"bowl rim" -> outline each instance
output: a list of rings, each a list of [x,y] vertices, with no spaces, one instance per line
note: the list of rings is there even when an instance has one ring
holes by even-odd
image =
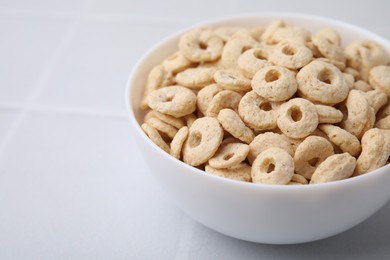
[[[186,174],[195,174],[202,178],[210,178],[210,180],[221,182],[227,185],[231,185],[248,189],[266,189],[290,191],[301,191],[325,189],[332,187],[336,188],[340,186],[351,185],[357,182],[365,182],[365,179],[373,178],[378,175],[387,174],[386,171],[390,171],[390,163],[372,171],[368,174],[364,174],[337,181],[306,185],[279,185],[261,184],[236,180],[214,175],[189,165],[165,152],[147,137],[137,120],[133,108],[133,103],[131,98],[132,94],[132,84],[137,74],[139,68],[148,57],[157,50],[163,44],[180,36],[185,32],[195,28],[201,27],[212,26],[219,23],[228,22],[232,20],[242,19],[259,18],[289,19],[314,20],[334,26],[342,27],[346,29],[358,32],[365,35],[371,40],[378,42],[383,46],[384,44],[386,50],[390,53],[390,41],[381,36],[366,29],[350,23],[332,18],[318,15],[300,13],[282,12],[250,12],[224,16],[204,20],[179,30],[163,38],[146,51],[137,61],[133,66],[126,83],[125,97],[126,107],[130,121],[137,134],[140,138],[154,149],[162,156],[173,163],[177,163],[186,169]]]

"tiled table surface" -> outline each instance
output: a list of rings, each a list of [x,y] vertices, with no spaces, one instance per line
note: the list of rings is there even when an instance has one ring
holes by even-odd
[[[124,89],[128,74],[138,58],[157,41],[177,30],[211,17],[250,11],[289,11],[324,15],[360,25],[390,39],[389,1],[296,1],[241,1],[237,0],[213,1],[134,1],[130,0],[60,1],[10,1],[1,0],[0,5],[0,221],[0,259],[331,259],[390,259],[390,203],[362,224],[340,235],[320,241],[300,245],[274,246],[251,243],[227,237],[210,230],[195,222],[170,203],[153,179],[144,162],[138,154],[127,118],[124,101]]]

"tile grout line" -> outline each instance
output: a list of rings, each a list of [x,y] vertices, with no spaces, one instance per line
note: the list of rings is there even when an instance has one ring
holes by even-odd
[[[25,103],[26,104],[21,105],[21,109],[19,112],[19,114],[14,121],[13,121],[0,144],[0,157],[2,157],[6,150],[9,144],[13,138],[17,130],[21,125],[27,116],[30,110],[29,109],[37,97],[45,88],[45,84],[49,78],[51,74],[53,68],[58,60],[62,56],[74,35],[78,27],[82,20],[84,13],[91,2],[88,0],[73,21],[64,35],[61,41],[49,59],[46,63],[43,70],[40,75]]]

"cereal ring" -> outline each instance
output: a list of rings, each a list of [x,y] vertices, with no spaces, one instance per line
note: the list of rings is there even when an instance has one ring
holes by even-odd
[[[196,115],[192,113],[193,114],[191,114],[184,116],[184,119],[186,123],[187,127],[191,127],[191,126],[193,123],[197,118],[197,116]]]
[[[280,20],[277,20],[273,22],[266,27],[260,38],[261,42],[271,43],[271,45],[273,41],[271,39],[272,35],[280,28],[282,28],[286,27],[286,23],[284,21]]]
[[[320,105],[315,105],[318,115],[318,122],[321,123],[337,123],[342,121],[343,117],[343,113],[339,110],[335,108],[330,106]]]
[[[213,77],[216,70],[215,68],[190,68],[181,72],[176,75],[176,80],[178,84],[192,89],[199,89],[214,82],[214,81]]]
[[[339,33],[335,30],[331,28],[324,28],[320,30],[316,35],[317,38],[324,38],[328,40],[332,44],[340,46],[341,44],[341,37]]]
[[[200,90],[197,95],[197,106],[200,112],[205,115],[210,102],[216,94],[223,90],[224,89],[217,84],[212,84],[210,85],[205,87]]]
[[[240,101],[238,108],[238,112],[243,121],[250,127],[255,130],[264,130],[275,129],[277,126],[276,120],[277,112],[274,108],[277,104],[274,102],[270,102],[263,98],[258,95],[252,90],[244,95]]]
[[[269,53],[268,49],[267,49],[263,47],[256,47],[245,51],[239,57],[237,63],[243,74],[244,75],[249,78],[252,78],[257,71],[267,66],[271,66],[273,64],[272,63],[268,61]]]
[[[305,66],[297,73],[296,77],[298,84],[298,91],[302,97],[304,97],[311,101],[320,103],[328,105],[333,105],[342,101],[347,97],[349,89],[346,83],[344,76],[338,68],[331,64],[320,61],[313,61]]]
[[[184,87],[180,86],[168,86],[155,90],[148,95],[148,103],[149,107],[159,112],[170,115],[176,117],[181,117],[191,113],[195,111],[196,107],[196,95],[190,90]]]
[[[390,116],[386,116],[388,117],[385,117],[381,119],[380,119],[375,123],[375,127],[380,129],[389,130],[390,130]]]
[[[352,89],[354,86],[354,77],[351,75],[347,73],[343,73],[346,83],[349,89]]]
[[[390,141],[389,134],[390,136],[390,131],[386,130],[382,130],[377,128],[374,128],[367,131],[363,136],[361,140],[362,152],[357,160],[356,167],[354,175],[360,175],[374,170],[385,165],[389,157],[390,153]]]
[[[284,150],[279,148],[274,147],[266,150],[259,154],[253,163],[251,173],[253,183],[270,184],[281,184],[283,185],[289,183],[292,178],[294,174],[294,163],[293,159],[289,153]]]
[[[275,133],[270,132],[266,132],[256,136],[253,140],[249,145],[248,161],[252,164],[258,155],[269,148],[276,147],[284,150],[290,154],[292,156],[294,155],[294,151],[293,147],[289,141],[285,137],[285,136]]]
[[[307,136],[311,133],[317,128],[318,122],[318,116],[316,107],[309,101],[305,99],[301,98],[294,98],[281,105],[278,111],[277,124],[280,130],[286,135],[292,138],[303,138]]]
[[[145,116],[144,118],[144,122],[145,122],[151,118],[153,117],[159,119],[165,123],[169,124],[169,125],[173,126],[178,129],[179,129],[186,125],[184,124],[182,119],[180,118],[176,118],[172,116],[160,113],[160,112],[154,110],[150,110]]]
[[[390,103],[388,103],[379,110],[376,116],[378,118],[376,119],[381,119],[386,117],[390,115]]]
[[[177,133],[177,129],[169,124],[168,124],[157,118],[153,117],[152,117],[145,121],[145,123],[146,123],[160,132],[172,139],[176,134]]]
[[[249,151],[249,147],[247,144],[239,143],[227,143],[229,144],[225,144],[221,145],[213,157],[209,159],[209,165],[216,169],[227,168],[233,167],[239,164],[243,161],[244,161]]]
[[[361,146],[359,141],[356,136],[341,128],[340,127],[329,124],[322,124],[324,125],[319,125],[319,129],[325,133],[328,137],[332,143],[336,144],[343,152],[347,152],[352,155],[355,156],[359,155],[361,151]]]
[[[219,113],[217,118],[220,123],[224,129],[236,138],[248,144],[253,141],[254,135],[253,131],[244,124],[240,117],[234,110],[230,109],[222,109]]]
[[[314,172],[310,181],[310,184],[314,184],[323,183],[341,180],[351,177],[354,171],[356,164],[356,159],[348,153],[341,154],[335,154],[330,156],[324,161],[320,164]]]
[[[259,70],[254,76],[252,80],[252,88],[258,95],[263,97],[268,100],[277,102],[286,100],[293,96],[297,89],[297,84],[294,73],[287,69],[283,67],[277,66],[269,66]]]
[[[216,169],[207,164],[205,167],[205,171],[211,174],[222,177],[240,181],[251,182],[251,168],[248,164],[244,163],[240,163],[239,165],[226,169]]]
[[[358,80],[354,82],[353,89],[360,90],[364,92],[367,92],[374,89],[369,85],[369,84],[362,80]]]
[[[219,27],[214,30],[214,33],[224,41],[226,42],[236,35],[238,34],[245,33],[249,33],[247,29],[245,27],[233,26],[222,26],[224,27]]]
[[[287,183],[290,185],[293,184],[308,184],[308,182],[306,178],[301,175],[297,174],[294,174],[292,177],[291,181],[289,182],[291,183]]]
[[[386,104],[388,100],[388,96],[385,93],[378,89],[374,89],[376,90],[373,90],[365,92],[366,97],[368,102],[370,106],[374,109],[375,113],[377,113],[381,107],[382,107]]]
[[[166,58],[162,63],[163,66],[165,70],[172,73],[172,74],[176,74],[187,69],[188,68],[195,65],[196,64],[192,62],[188,59],[179,51],[178,51]]]
[[[344,52],[341,46],[332,42],[327,38],[317,34],[317,35],[312,37],[312,41],[322,55],[332,61],[337,61],[343,63],[345,68],[346,58]]]
[[[223,135],[223,130],[219,123],[217,119],[209,117],[198,118],[198,119],[194,121],[189,130],[189,135],[183,147],[183,161],[188,164],[193,166],[197,166],[202,164],[208,161],[215,153],[220,145],[222,141]]]
[[[149,73],[146,81],[144,93],[141,103],[141,108],[144,109],[148,108],[148,104],[147,97],[151,92],[165,86],[169,86],[175,82],[172,73],[166,71],[162,65],[156,65]]]
[[[298,146],[296,152],[295,150],[294,158],[295,172],[301,175],[307,179],[311,178],[313,173],[320,163],[321,163],[329,156],[334,154],[333,146],[329,141],[322,137],[316,136],[309,136]]]
[[[261,26],[257,26],[257,27],[252,28],[249,30],[250,34],[256,41],[260,42],[261,40],[261,36],[265,30],[265,28]]]
[[[365,127],[369,120],[371,111],[370,110],[370,106],[364,94],[364,92],[357,90],[352,89],[349,94],[344,104],[340,108],[341,111],[347,111],[345,119],[340,124],[341,127],[349,132],[359,138],[363,135]]]
[[[350,67],[346,67],[343,71],[345,73],[349,74],[353,76],[355,80],[356,81],[360,80],[360,73],[356,70]]]
[[[175,136],[171,142],[170,147],[170,154],[177,159],[180,159],[181,155],[181,151],[184,143],[188,136],[188,127],[185,126],[185,127],[180,128]]]
[[[236,111],[237,111],[238,106],[241,99],[241,95],[236,92],[229,90],[223,90],[218,93],[212,98],[206,111],[206,115],[210,117],[217,117],[221,109],[228,108],[230,108]]]
[[[145,133],[149,138],[149,139],[163,150],[168,153],[169,153],[169,147],[167,143],[162,138],[157,130],[146,123],[142,123],[141,127]]]
[[[372,68],[369,73],[369,82],[371,86],[375,89],[379,89],[385,93],[390,97],[390,66],[377,66],[373,68]]]
[[[222,70],[217,70],[214,74],[214,80],[223,88],[227,90],[238,91],[238,92],[243,91],[247,91],[251,90],[251,80],[243,76],[238,70],[230,69],[224,69]]]
[[[196,29],[186,33],[180,38],[179,45],[180,50],[186,58],[193,62],[203,62],[214,61],[218,59],[221,55],[223,47],[223,40],[213,33],[213,31],[209,29]]]
[[[319,57],[313,60],[320,61],[333,65],[339,69],[341,71],[343,71],[344,70],[346,66],[345,63],[335,60],[331,60],[327,58],[323,57]]]
[[[289,69],[300,69],[311,61],[313,56],[312,51],[307,47],[303,44],[301,44],[290,42],[283,42],[275,46],[269,57],[269,61],[276,65],[285,67]]]
[[[307,30],[301,27],[297,26],[289,26],[287,27],[280,27],[272,34],[267,42],[269,44],[275,44],[283,42],[288,42],[293,44],[297,44],[304,45],[310,40],[311,36],[310,32]]]
[[[232,38],[227,42],[226,43],[223,49],[221,59],[221,67],[224,68],[236,68],[239,57],[244,51],[254,47],[257,45],[257,42],[251,37],[247,35],[242,35],[244,36],[237,36]]]

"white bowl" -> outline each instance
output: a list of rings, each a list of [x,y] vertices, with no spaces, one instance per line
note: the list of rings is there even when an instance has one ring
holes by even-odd
[[[160,42],[141,58],[131,73],[127,85],[126,100],[131,123],[136,133],[134,138],[138,144],[141,153],[149,164],[151,172],[177,205],[192,218],[212,229],[229,236],[249,241],[273,244],[286,244],[307,242],[325,238],[342,232],[362,222],[382,207],[390,198],[390,180],[389,165],[367,174],[345,180],[322,184],[297,186],[263,185],[242,182],[214,176],[183,163],[166,153],[149,140],[140,127],[144,113],[139,108],[145,80],[150,69],[176,50],[179,37],[184,30]],[[199,24],[196,26],[211,26],[234,25],[249,26],[266,25],[277,19],[283,19],[290,24],[302,26],[314,32],[324,27],[334,28],[341,34],[344,44],[357,39],[369,39],[378,42],[390,53],[390,43],[377,35],[352,25],[331,19],[308,15],[281,13],[259,13],[228,17]]]

